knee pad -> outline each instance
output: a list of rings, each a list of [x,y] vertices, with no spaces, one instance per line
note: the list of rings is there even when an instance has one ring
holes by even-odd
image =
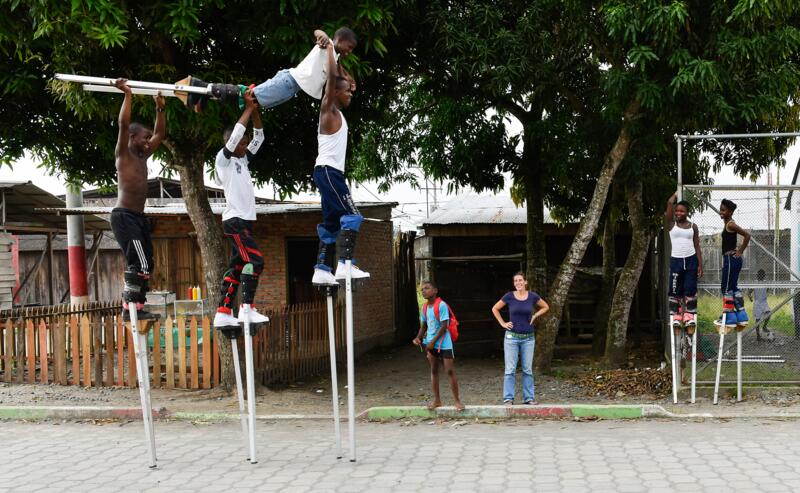
[[[690,296],[685,298],[685,310],[687,313],[694,314],[697,312],[697,297],[695,296]]]
[[[146,297],[145,295],[147,287],[147,278],[141,274],[131,270],[129,270],[124,273],[124,282],[123,299],[127,302],[137,302],[144,303]]]
[[[351,230],[357,232],[360,230],[360,226],[364,218],[359,214],[349,214],[341,217],[340,222],[342,230]]]
[[[735,311],[734,298],[730,292],[723,295],[723,312],[727,313]]]
[[[357,231],[348,229],[342,229],[339,233],[336,244],[336,249],[339,254],[340,260],[353,260],[355,246],[357,235]]]
[[[321,242],[330,245],[335,244],[337,237],[337,233],[333,233],[328,230],[323,224],[317,224],[317,232]]]
[[[675,315],[679,313],[680,307],[680,302],[678,298],[670,296],[669,299],[669,307],[670,313],[671,315]]]

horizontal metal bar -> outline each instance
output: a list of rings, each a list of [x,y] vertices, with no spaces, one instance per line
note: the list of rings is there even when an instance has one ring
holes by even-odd
[[[688,185],[684,184],[682,188],[689,190],[697,190],[704,191],[702,190],[717,191],[734,191],[743,190],[747,191],[751,190],[755,191],[788,190],[800,190],[800,185],[702,185],[698,184]]]
[[[163,90],[168,90],[201,94],[211,94],[211,87],[200,87],[178,84],[157,83],[142,81],[128,80],[127,85],[132,88],[137,88]],[[113,86],[117,79],[104,78],[98,77],[67,74],[57,74],[54,75],[57,80],[61,80],[69,82],[75,82],[83,84],[89,84],[109,86]]]
[[[753,289],[754,288],[783,289],[800,289],[800,283],[795,282],[793,283],[739,283],[737,284],[739,288]],[[698,289],[720,289],[720,283],[699,283],[697,286]]]
[[[171,90],[161,90],[132,87],[131,90],[133,94],[148,95],[154,96],[160,94],[166,97],[176,97],[175,92]],[[119,94],[123,91],[113,86],[107,86],[88,84],[84,84],[82,90],[92,92],[117,93]]]
[[[785,363],[785,359],[781,360],[763,359],[765,360],[747,359],[742,359],[742,363]],[[738,362],[735,358],[733,359],[722,359],[723,362]],[[713,361],[717,361],[716,359]]]
[[[762,384],[783,385],[796,384],[800,383],[800,375],[797,380],[743,380],[743,384]],[[697,383],[700,384],[714,384],[714,380],[698,380]],[[736,384],[737,382],[733,380],[720,381],[721,384]]]
[[[734,139],[757,138],[773,138],[796,137],[800,136],[800,132],[779,132],[775,133],[762,133],[740,134],[713,134],[691,135],[677,135],[673,136],[677,139],[688,140],[724,139]]]

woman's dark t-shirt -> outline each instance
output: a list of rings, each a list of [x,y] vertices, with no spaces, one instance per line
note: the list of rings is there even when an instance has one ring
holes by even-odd
[[[532,291],[528,291],[528,297],[524,300],[519,300],[514,296],[514,292],[509,292],[504,295],[502,300],[508,307],[510,320],[513,324],[512,332],[524,334],[528,334],[533,333],[534,329],[530,322],[535,309],[536,305],[541,298],[538,294]]]

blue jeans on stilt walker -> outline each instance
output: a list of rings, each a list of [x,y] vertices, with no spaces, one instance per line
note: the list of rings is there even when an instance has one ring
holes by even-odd
[[[733,298],[734,312],[735,323],[744,323],[748,321],[748,317],[744,305],[743,295],[741,291],[738,287],[738,280],[743,264],[743,260],[741,256],[735,256],[731,254],[724,254],[722,260],[721,283],[721,293],[723,297],[728,297]],[[727,323],[733,323],[734,320],[728,320]]]
[[[519,337],[524,334],[515,334],[510,332],[506,332],[504,342],[504,349],[505,369],[504,374],[503,397],[503,401],[513,401],[515,394],[515,385],[517,364],[521,361],[522,371],[522,380],[523,402],[534,401],[534,394],[533,358],[535,346],[535,339],[533,334],[527,334],[527,337]]]

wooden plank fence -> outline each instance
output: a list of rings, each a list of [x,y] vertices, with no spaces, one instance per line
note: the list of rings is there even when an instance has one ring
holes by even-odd
[[[120,302],[96,302],[80,306],[62,305],[0,311],[0,381],[11,383],[53,383],[61,385],[137,387],[137,376],[130,329],[122,322]],[[309,375],[327,373],[329,367],[326,305],[324,301],[287,306],[282,310],[267,311],[272,322],[254,338],[254,355],[257,377],[265,385],[291,382]],[[219,348],[216,334],[208,317],[193,317],[168,318],[153,326],[148,339],[149,376],[153,388],[207,389],[218,386],[220,382]],[[337,351],[342,354],[345,340],[343,307],[338,302],[335,307]]]

